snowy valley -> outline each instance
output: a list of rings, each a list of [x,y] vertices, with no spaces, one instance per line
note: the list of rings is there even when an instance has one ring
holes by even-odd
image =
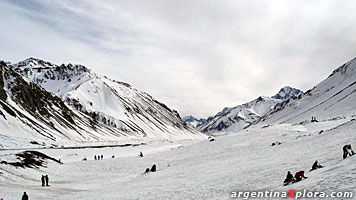
[[[297,89],[285,87],[273,97],[260,97],[248,103],[231,108],[226,108],[214,116],[207,119],[197,119],[191,116],[183,119],[188,123],[183,122],[176,111],[170,109],[147,94],[139,91],[126,84],[97,75],[85,67],[78,65],[56,65],[35,59],[29,59],[16,64],[1,63],[0,102],[1,135],[0,168],[0,198],[7,200],[19,199],[25,190],[32,199],[126,199],[231,199],[232,192],[247,191],[284,191],[295,190],[322,191],[328,194],[337,191],[349,191],[353,193],[352,199],[356,199],[356,156],[342,158],[342,149],[345,144],[350,144],[356,149],[356,83],[356,59],[349,61],[337,69],[326,79],[312,89],[304,93]],[[288,170],[293,173],[304,170],[308,178],[300,182],[287,186],[282,185]],[[40,152],[50,157],[33,156],[28,164],[23,158],[25,150]],[[19,148],[32,140],[58,145],[51,148],[46,145],[35,145]],[[27,103],[27,99],[31,99],[25,92],[29,88],[44,96],[34,97],[35,101]],[[42,187],[40,179],[42,174],[48,174],[50,178],[50,187]],[[111,142],[121,141],[122,137],[124,142],[131,141],[128,146],[105,146]],[[326,167],[310,172],[309,171],[316,160]],[[157,172],[144,173],[152,164],[157,164]],[[206,136],[198,131],[215,135],[214,141],[208,140]],[[95,155],[103,155],[104,160],[94,160]],[[99,145],[86,148],[94,143]],[[140,157],[139,152],[143,152],[144,156]],[[312,117],[318,119],[312,122]],[[22,86],[18,89],[19,81]]]

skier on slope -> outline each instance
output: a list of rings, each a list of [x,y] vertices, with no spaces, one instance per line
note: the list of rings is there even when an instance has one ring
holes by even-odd
[[[284,179],[284,184],[286,184],[293,183],[295,180],[293,176],[289,170],[286,177],[285,181]]]
[[[352,149],[351,145],[350,144],[348,145],[343,146],[343,159],[345,159],[348,155],[351,156],[355,154]]]
[[[305,179],[309,178],[304,176],[304,171],[300,171],[296,173],[294,177],[295,177],[296,182],[300,181],[304,178]]]

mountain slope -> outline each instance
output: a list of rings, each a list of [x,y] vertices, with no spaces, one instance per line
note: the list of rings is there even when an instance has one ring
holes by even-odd
[[[207,119],[206,122],[201,124],[197,128],[203,132],[213,132],[225,130],[226,131],[237,131],[247,127],[260,120],[264,116],[272,111],[276,105],[286,101],[292,98],[297,98],[303,92],[299,90],[288,86],[281,89],[277,94],[272,97],[260,97],[252,101],[245,104],[230,108],[225,108],[214,116]]]
[[[308,120],[313,116],[320,120],[324,120],[339,117],[350,116],[355,115],[356,111],[356,59],[353,59],[332,72],[330,76],[312,89],[308,91],[299,98],[287,102],[283,105],[280,105],[267,116],[265,117],[264,122],[269,124],[278,123],[299,123]]]
[[[14,139],[15,136],[41,140],[44,137],[54,143],[59,139],[75,141],[111,141],[120,139],[139,138],[155,138],[159,139],[170,138],[188,138],[201,137],[202,135],[182,122],[178,113],[159,102],[149,95],[136,89],[125,83],[114,81],[96,74],[82,65],[57,65],[37,59],[31,58],[10,66],[3,62],[1,68],[4,77],[0,83],[0,94],[2,107],[0,115],[5,115],[1,121],[2,127],[6,126],[8,131],[0,136]],[[12,111],[22,114],[14,116],[17,126],[21,127],[18,132],[12,130],[15,126],[8,119]],[[20,120],[21,115],[34,120],[29,123]],[[35,129],[35,124],[40,124],[41,128]],[[18,134],[11,135],[12,131]]]

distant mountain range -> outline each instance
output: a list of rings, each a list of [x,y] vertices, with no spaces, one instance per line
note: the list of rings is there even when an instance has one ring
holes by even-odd
[[[310,123],[312,118],[323,120],[329,120],[335,118],[351,117],[356,115],[356,57],[333,71],[329,77],[310,90],[303,93],[301,90],[289,87],[282,88],[277,94],[270,97],[260,97],[252,101],[245,104],[230,108],[225,108],[214,116],[204,119],[197,119],[192,116],[183,119],[191,126],[198,130],[209,134],[214,132],[225,131],[237,131],[256,124],[263,125],[272,125],[278,123]]]
[[[267,114],[274,110],[276,105],[284,102],[290,99],[295,99],[304,93],[300,90],[288,86],[282,88],[277,94],[271,97],[265,97],[261,96],[254,100],[250,102],[230,108],[225,108],[214,116],[210,117],[206,119],[197,119],[192,116],[186,117],[182,119],[193,127],[194,127],[198,130],[207,133],[219,131],[237,131],[247,127],[259,121]]]
[[[82,65],[64,64],[58,65],[35,58],[30,58],[14,64],[0,60],[0,130],[0,148],[17,146],[21,144],[47,144],[55,145],[69,141],[87,142],[92,141],[114,141],[132,139],[188,139],[204,137],[201,131],[208,134],[221,131],[237,131],[257,124],[262,126],[280,123],[309,123],[312,116],[320,120],[325,120],[347,116],[356,116],[356,58],[350,61],[333,71],[329,77],[310,90],[304,93],[300,90],[290,87],[283,87],[277,94],[270,97],[260,97],[250,102],[230,108],[225,108],[220,112],[206,119],[198,119],[192,116],[185,117],[181,119],[177,111],[171,109],[148,94],[140,91],[126,83],[109,79],[105,76],[98,75],[88,68]]]

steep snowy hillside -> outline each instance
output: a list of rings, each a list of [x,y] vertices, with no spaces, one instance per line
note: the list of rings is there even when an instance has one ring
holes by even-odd
[[[84,139],[84,136],[79,131],[79,124],[84,123],[89,123],[89,119],[79,116],[68,108],[61,99],[44,90],[44,89],[37,85],[26,81],[10,67],[7,66],[5,62],[0,61],[0,97],[0,111],[1,147],[12,146],[18,146],[32,143],[34,144],[39,143],[36,141],[48,141],[54,143],[59,139],[74,139],[72,140]],[[79,121],[80,117],[82,122]]]
[[[34,140],[49,139],[54,145],[58,139],[82,141],[103,141],[133,138],[188,138],[201,137],[202,135],[185,124],[180,118],[178,113],[159,102],[149,95],[139,91],[125,83],[111,80],[105,77],[101,77],[85,67],[80,65],[57,65],[37,59],[31,58],[10,66],[2,61],[1,67],[4,74],[0,84],[1,88],[0,92],[2,108],[0,112],[1,127],[6,127],[6,132],[1,134],[1,137],[7,138],[8,143],[16,144],[22,138],[25,143]],[[22,113],[15,116],[11,111]],[[26,120],[18,119],[26,115]],[[2,141],[3,145],[7,143]]]
[[[280,123],[298,123],[311,120],[312,116],[319,120],[356,115],[356,59],[353,59],[332,72],[330,76],[312,89],[308,91],[297,99],[291,100],[278,105],[275,108],[270,114],[266,116],[263,123],[269,124]]]
[[[264,116],[272,111],[276,105],[297,97],[303,93],[299,90],[288,86],[281,89],[277,94],[272,97],[260,97],[252,101],[245,104],[230,108],[225,108],[220,112],[214,116],[207,119],[205,123],[204,122],[196,127],[203,132],[213,132],[225,130],[226,131],[237,131],[247,127],[254,123],[258,121]]]

